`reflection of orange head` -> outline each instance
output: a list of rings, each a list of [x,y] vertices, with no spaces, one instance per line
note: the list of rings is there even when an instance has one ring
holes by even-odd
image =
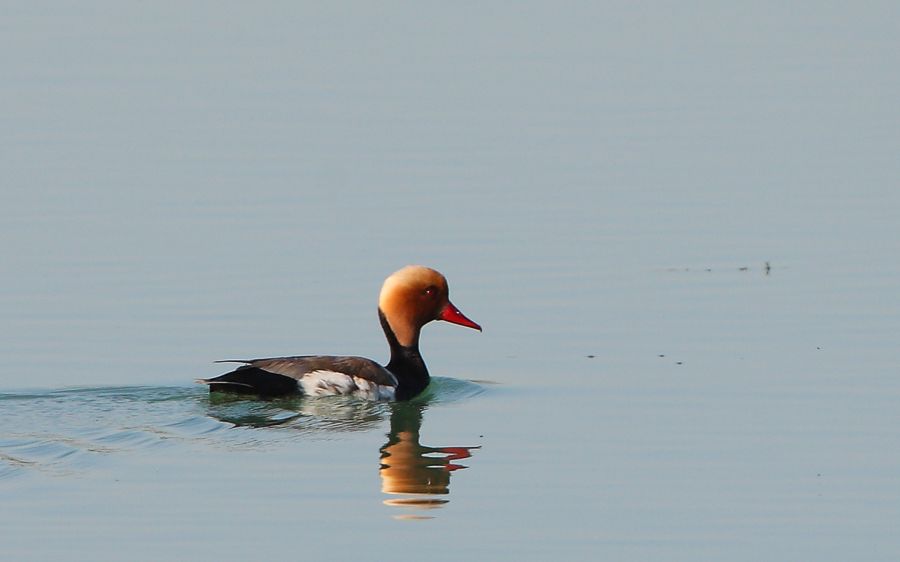
[[[392,403],[391,412],[391,429],[388,435],[388,441],[381,449],[381,460],[380,473],[383,493],[395,496],[384,501],[384,505],[421,509],[431,509],[439,507],[448,502],[450,472],[466,467],[453,462],[470,457],[472,447],[447,447],[439,448],[424,446],[419,443],[424,406],[417,403]],[[412,519],[430,518],[424,515],[398,514],[395,518]]]
[[[421,446],[417,440],[417,435],[407,431],[403,431],[396,434],[397,441],[382,448],[382,462],[380,473],[382,480],[382,492],[389,494],[421,494],[436,495],[449,493],[449,472],[446,467],[448,462],[446,458],[425,456],[434,449]]]

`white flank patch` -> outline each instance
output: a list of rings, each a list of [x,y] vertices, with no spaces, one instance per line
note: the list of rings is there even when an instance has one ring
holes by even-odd
[[[310,396],[319,396],[341,394],[349,394],[357,388],[352,377],[344,373],[326,370],[317,370],[304,375],[299,381],[303,393]]]
[[[354,395],[371,400],[393,400],[395,395],[395,387],[383,385],[379,385],[371,381],[354,376],[354,381],[358,388]]]
[[[390,400],[394,398],[395,388],[391,386],[379,385],[369,380],[339,372],[326,370],[317,370],[306,374],[298,381],[303,394],[310,396],[345,395],[352,395],[371,400]]]

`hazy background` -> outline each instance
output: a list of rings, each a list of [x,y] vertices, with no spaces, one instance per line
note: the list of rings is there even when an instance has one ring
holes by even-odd
[[[104,2],[4,3],[0,31],[0,390],[12,396],[0,418],[0,459],[30,459],[15,446],[78,439],[77,452],[93,446],[91,427],[150,433],[188,421],[190,438],[160,451],[137,443],[60,475],[18,467],[0,486],[9,492],[4,527],[24,553],[53,555],[52,541],[34,550],[51,514],[74,510],[66,528],[85,559],[115,558],[117,545],[144,544],[148,558],[250,556],[254,542],[235,544],[248,522],[271,556],[300,554],[279,540],[290,517],[297,544],[320,539],[319,559],[348,552],[326,546],[353,543],[328,520],[388,549],[408,540],[409,554],[632,559],[895,559],[900,552],[900,435],[897,372],[900,179],[900,5],[893,2],[837,3],[430,3],[108,3]],[[269,470],[267,455],[233,452],[224,425],[210,448],[194,439],[209,428],[207,400],[189,381],[221,372],[214,359],[309,353],[347,353],[386,359],[386,348],[374,313],[382,278],[406,263],[428,264],[448,274],[454,303],[486,328],[483,335],[445,325],[427,327],[422,349],[434,375],[491,381],[483,395],[426,411],[424,441],[484,446],[453,483],[454,500],[417,531],[383,515],[375,474],[386,425],[347,437],[287,439],[258,429],[251,439],[285,466],[242,491],[240,475]],[[160,414],[138,392],[131,411],[103,393],[96,411],[130,413],[97,417],[60,388],[85,388],[84,401],[107,385],[173,388],[176,409]],[[31,460],[38,466],[69,466],[66,455],[44,452]],[[361,473],[374,478],[371,499],[346,483]],[[23,389],[41,389],[39,402],[23,402]],[[290,501],[260,491],[291,488]],[[172,520],[173,503],[190,519]],[[109,484],[130,476],[126,492]]]

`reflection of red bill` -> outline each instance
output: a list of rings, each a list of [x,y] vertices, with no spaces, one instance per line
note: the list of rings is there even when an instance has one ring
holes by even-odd
[[[447,460],[457,460],[471,457],[471,449],[481,448],[479,447],[443,447],[435,449],[441,453],[445,453],[449,456],[446,457]]]

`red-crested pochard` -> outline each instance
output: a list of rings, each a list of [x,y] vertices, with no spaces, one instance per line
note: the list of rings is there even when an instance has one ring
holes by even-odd
[[[383,366],[367,358],[347,356],[304,356],[222,361],[245,363],[233,371],[211,379],[198,379],[199,383],[208,384],[211,392],[219,391],[270,397],[293,394],[316,396],[340,394],[354,395],[375,400],[407,400],[421,393],[429,385],[430,377],[419,351],[419,336],[421,328],[431,320],[442,320],[482,331],[481,327],[461,313],[449,300],[447,280],[438,271],[422,266],[413,265],[402,268],[385,279],[379,298],[379,317],[390,347],[391,355],[389,363]]]

